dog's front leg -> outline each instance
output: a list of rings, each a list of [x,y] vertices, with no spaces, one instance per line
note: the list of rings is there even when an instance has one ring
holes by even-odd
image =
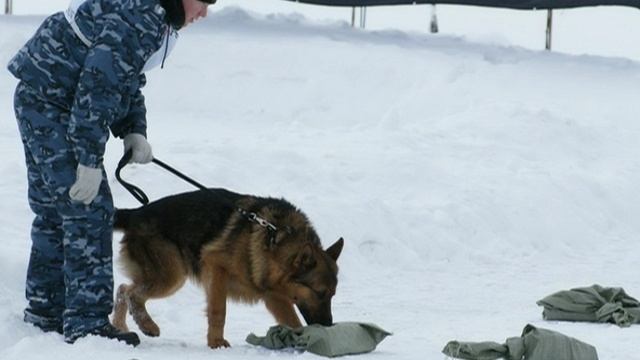
[[[264,301],[267,308],[275,318],[278,324],[282,325],[286,325],[292,328],[298,328],[302,326],[302,325],[295,311],[294,306],[289,300],[283,297],[273,294],[265,296]]]
[[[226,313],[226,301],[228,289],[228,274],[224,269],[217,267],[212,271],[210,282],[207,287],[207,305],[208,327],[208,346],[212,348],[229,347],[231,346],[224,338],[224,329]]]

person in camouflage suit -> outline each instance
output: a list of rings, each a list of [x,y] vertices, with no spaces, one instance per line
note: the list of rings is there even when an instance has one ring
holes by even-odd
[[[72,0],[68,10],[48,17],[34,35],[9,63],[8,69],[19,80],[14,97],[15,114],[24,147],[28,178],[28,200],[35,217],[31,228],[32,249],[27,273],[26,294],[28,303],[23,319],[45,331],[56,331],[63,334],[66,342],[72,343],[81,337],[91,334],[119,340],[135,346],[140,342],[134,332],[120,332],[110,324],[108,318],[113,305],[112,236],[114,206],[102,162],[109,133],[124,139],[125,151],[132,150],[132,162],[149,163],[153,158],[150,146],[146,139],[146,110],[141,89],[146,83],[144,72],[165,59],[171,48],[177,30],[207,14],[207,6],[216,0]]]

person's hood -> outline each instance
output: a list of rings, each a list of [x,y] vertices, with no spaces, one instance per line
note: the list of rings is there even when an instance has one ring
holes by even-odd
[[[165,9],[166,13],[166,19],[169,24],[177,30],[181,29],[184,26],[186,19],[185,11],[183,5],[182,0],[160,0],[161,6]]]

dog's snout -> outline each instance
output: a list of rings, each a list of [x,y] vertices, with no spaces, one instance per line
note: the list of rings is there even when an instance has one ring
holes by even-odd
[[[308,325],[317,324],[324,326],[330,326],[334,325],[331,310],[330,303],[315,309],[310,309],[307,307],[298,305],[298,307],[305,321]]]

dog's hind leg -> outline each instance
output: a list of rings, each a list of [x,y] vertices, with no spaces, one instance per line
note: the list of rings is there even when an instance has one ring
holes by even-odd
[[[160,330],[157,324],[153,321],[146,308],[146,301],[149,299],[157,299],[167,297],[174,293],[183,286],[186,281],[185,273],[182,268],[176,267],[172,267],[173,271],[166,272],[164,271],[159,271],[144,279],[144,281],[138,282],[134,280],[133,284],[129,286],[125,293],[125,297],[128,303],[130,313],[141,331],[147,336],[156,337],[160,335]]]
[[[126,332],[128,331],[128,327],[126,323],[126,317],[128,309],[128,302],[126,296],[127,287],[125,284],[121,284],[118,289],[112,318],[112,323],[115,327],[121,331]]]
[[[132,285],[129,286],[122,284],[118,289],[112,322],[115,327],[122,331],[128,331],[128,327],[126,323],[126,318],[127,310],[129,310],[134,320],[145,335],[154,337],[159,336],[160,331],[158,326],[151,318],[146,309],[145,305],[147,298],[138,286]]]
[[[160,330],[157,324],[153,321],[146,308],[146,302],[150,297],[146,290],[145,292],[145,287],[134,284],[128,289],[126,297],[129,305],[129,310],[134,320],[142,332],[147,336],[156,337],[160,335]]]
[[[183,286],[187,278],[187,268],[176,246],[165,240],[152,238],[144,239],[128,236],[125,249],[121,251],[122,261],[133,284],[123,287],[123,297],[126,301],[129,312],[140,329],[145,335],[155,337],[160,335],[160,330],[149,314],[145,305],[148,299],[157,299],[166,297],[174,293]]]

